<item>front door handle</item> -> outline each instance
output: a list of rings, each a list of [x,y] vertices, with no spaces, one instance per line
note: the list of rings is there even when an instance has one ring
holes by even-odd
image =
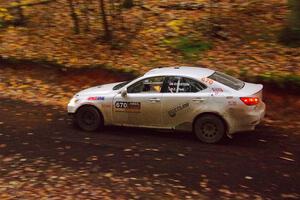
[[[154,103],[159,102],[160,102],[160,99],[156,98],[153,98],[149,99],[149,101]]]
[[[191,100],[194,102],[204,102],[206,100],[203,98],[196,98]]]

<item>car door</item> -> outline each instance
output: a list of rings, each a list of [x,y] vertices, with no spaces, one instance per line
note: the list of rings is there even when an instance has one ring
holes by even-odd
[[[178,76],[171,76],[166,78],[165,84],[163,89],[162,104],[162,121],[165,126],[170,128],[174,128],[178,126],[185,128],[184,126],[188,125],[190,126],[195,116],[200,112],[201,108],[206,105],[210,94],[208,91],[206,86],[196,80],[190,78]]]
[[[162,122],[161,114],[162,104],[161,100],[162,96],[161,90],[164,82],[164,77],[156,77],[146,78],[135,83],[127,88],[127,94],[124,98],[120,94],[116,95],[113,101],[113,119],[116,124],[132,126],[149,127],[160,127]]]

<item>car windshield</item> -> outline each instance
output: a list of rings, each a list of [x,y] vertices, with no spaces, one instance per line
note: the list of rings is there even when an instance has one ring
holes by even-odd
[[[244,82],[229,75],[219,72],[216,72],[211,75],[212,76],[207,77],[213,80],[223,84],[233,89],[238,90],[242,89],[243,88],[245,84]]]
[[[121,83],[120,83],[113,87],[113,90],[117,90],[121,88],[130,82],[132,81],[126,81]]]

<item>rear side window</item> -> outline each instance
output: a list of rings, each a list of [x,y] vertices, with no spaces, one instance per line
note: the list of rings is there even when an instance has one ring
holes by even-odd
[[[238,90],[242,89],[243,88],[245,84],[244,82],[229,75],[219,72],[216,72],[211,75],[212,76],[207,77],[213,80],[223,84],[233,89]]]
[[[163,91],[165,93],[195,93],[200,91],[206,88],[206,86],[195,80],[183,77],[168,77],[166,82],[165,84],[166,86]]]

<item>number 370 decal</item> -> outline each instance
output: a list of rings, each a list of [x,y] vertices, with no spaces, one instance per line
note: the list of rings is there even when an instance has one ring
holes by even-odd
[[[115,103],[115,111],[118,112],[140,112],[141,107],[141,103],[139,102],[130,102],[118,101],[116,102]]]

